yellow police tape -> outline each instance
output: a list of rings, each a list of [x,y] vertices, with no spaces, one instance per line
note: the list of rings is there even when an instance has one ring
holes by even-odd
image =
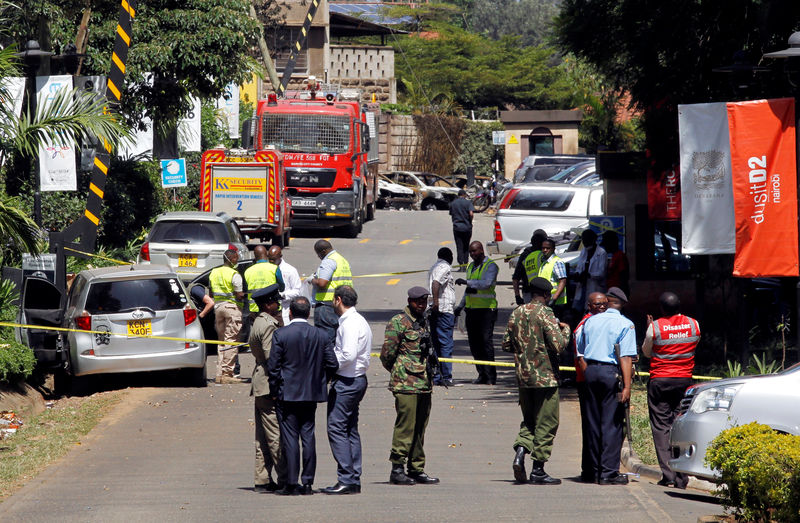
[[[71,248],[68,247],[64,247],[64,250],[73,252],[81,254],[86,256],[95,257],[106,260],[116,263],[120,265],[129,265],[132,263],[118,260],[108,257],[97,254],[89,253]]]

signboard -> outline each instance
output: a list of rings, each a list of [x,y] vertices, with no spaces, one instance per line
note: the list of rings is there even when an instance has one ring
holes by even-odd
[[[517,139],[516,135],[512,134],[509,138],[508,142],[506,143],[510,144],[514,145],[514,144],[518,145],[519,143],[518,139]]]
[[[46,279],[55,285],[56,265],[56,254],[41,254],[36,256],[26,253],[22,253],[22,264],[23,280],[31,276],[39,278]]]
[[[178,129],[178,137],[179,147],[186,152],[201,152],[201,100],[195,97],[191,97],[193,108],[187,115],[179,120]]]
[[[187,186],[187,178],[184,158],[177,159],[161,160],[162,176],[162,188],[170,188],[183,187]]]
[[[225,88],[224,94],[217,101],[216,107],[221,110],[223,117],[227,123],[229,138],[240,138],[239,113],[239,89],[238,85],[234,83],[230,83]]]
[[[212,194],[211,209],[215,212],[224,211],[235,217],[263,217],[266,211],[267,181],[271,164],[260,163],[253,165],[212,165]]]
[[[497,146],[506,144],[505,143],[505,131],[492,131],[492,141],[493,145]]]
[[[39,159],[40,185],[41,191],[75,191],[77,187],[77,180],[76,157],[73,137],[65,133],[64,138],[45,143],[39,147]],[[52,103],[60,90],[65,89],[71,92],[74,78],[70,75],[61,75],[59,76],[42,76],[36,78],[37,106],[38,111]]]
[[[618,235],[620,242],[619,247],[621,251],[626,252],[625,229],[625,216],[589,216],[589,228],[597,233],[599,238],[605,231],[615,231]]]

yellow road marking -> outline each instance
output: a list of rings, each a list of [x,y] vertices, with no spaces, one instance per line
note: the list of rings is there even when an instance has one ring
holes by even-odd
[[[369,238],[365,238],[359,241],[360,244],[364,244],[370,241],[370,239]]]
[[[444,241],[440,242],[440,245],[445,246],[443,245],[447,245],[453,243],[452,241],[446,240],[448,241]]]
[[[397,278],[395,279],[391,279],[386,282],[386,285],[395,285],[401,281],[401,279]]]
[[[399,242],[400,245],[404,245],[409,243],[413,241],[414,240],[408,239],[407,239]]]

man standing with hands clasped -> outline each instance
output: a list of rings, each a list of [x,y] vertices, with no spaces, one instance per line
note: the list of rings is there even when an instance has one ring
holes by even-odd
[[[388,388],[394,394],[396,414],[390,457],[392,465],[389,482],[396,485],[433,484],[439,483],[439,479],[428,476],[425,472],[424,436],[431,410],[432,382],[433,369],[438,362],[432,348],[425,313],[428,300],[428,292],[425,288],[416,286],[408,290],[408,305],[403,312],[393,317],[386,326],[385,338],[380,357],[381,363],[391,374]],[[403,469],[407,462],[407,475]]]
[[[530,282],[531,302],[516,308],[511,315],[503,341],[503,351],[514,353],[517,381],[519,389],[519,402],[523,417],[518,435],[514,443],[515,457],[513,463],[514,478],[521,483],[526,482],[524,462],[525,454],[530,453],[533,459],[533,466],[529,481],[534,484],[553,485],[562,483],[560,479],[550,477],[544,470],[544,464],[549,459],[559,423],[558,353],[567,346],[570,335],[570,325],[558,321],[547,304],[553,287],[547,279],[536,277]]]
[[[442,247],[437,254],[438,260],[431,268],[429,272],[430,306],[430,319],[433,345],[439,358],[451,358],[453,349],[454,313],[455,298],[454,281],[452,276],[451,267],[453,260],[453,253],[448,247]],[[447,387],[454,385],[452,377],[452,363],[442,361],[441,368],[441,374],[435,377],[434,385],[443,385]]]

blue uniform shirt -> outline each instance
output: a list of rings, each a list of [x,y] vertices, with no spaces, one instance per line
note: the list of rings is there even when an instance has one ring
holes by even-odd
[[[590,317],[586,321],[576,345],[578,356],[589,360],[614,364],[618,363],[616,357],[614,349],[615,344],[620,344],[620,355],[634,357],[637,353],[634,324],[615,309],[610,308],[606,311]]]

